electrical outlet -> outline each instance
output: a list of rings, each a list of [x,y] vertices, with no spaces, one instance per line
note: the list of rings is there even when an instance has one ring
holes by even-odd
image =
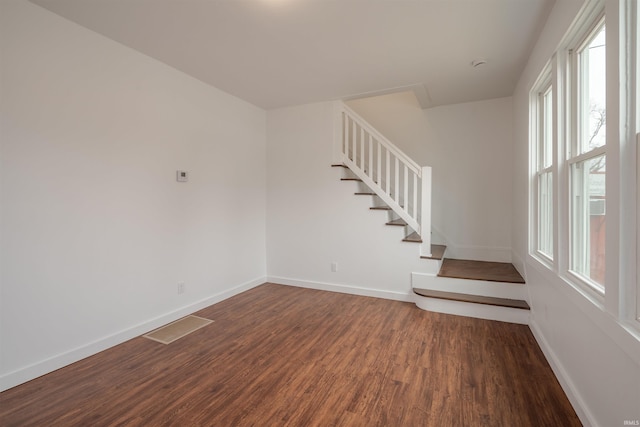
[[[332,262],[331,265],[331,271],[333,272],[337,272],[338,270],[338,263],[336,262]]]
[[[183,282],[179,282],[177,286],[177,290],[178,294],[184,294],[185,290],[185,283]]]
[[[178,170],[176,173],[176,178],[178,182],[188,182],[188,172],[186,171]]]

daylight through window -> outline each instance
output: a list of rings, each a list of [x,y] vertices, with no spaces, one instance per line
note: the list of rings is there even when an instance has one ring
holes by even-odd
[[[577,128],[574,133],[575,137],[571,144],[570,169],[570,234],[570,270],[591,287],[599,292],[604,294],[605,278],[606,193],[605,185],[606,177],[606,33],[603,18],[576,51],[572,63],[572,76],[575,82],[571,96],[576,106],[574,120]]]

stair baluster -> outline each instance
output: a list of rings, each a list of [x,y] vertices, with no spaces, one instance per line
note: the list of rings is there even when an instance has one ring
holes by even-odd
[[[422,241],[421,256],[431,256],[431,167],[422,167],[417,164],[361,117],[342,102],[336,102],[336,110],[337,128],[334,155],[334,162],[345,165],[388,205],[412,229],[419,235]]]

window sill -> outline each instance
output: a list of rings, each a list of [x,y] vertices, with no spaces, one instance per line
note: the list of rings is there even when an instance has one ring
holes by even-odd
[[[532,259],[538,262],[542,266],[550,271],[555,273],[554,260],[547,255],[540,251],[536,250],[529,254]]]

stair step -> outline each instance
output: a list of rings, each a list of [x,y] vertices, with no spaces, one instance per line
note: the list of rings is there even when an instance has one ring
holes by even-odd
[[[526,285],[521,283],[515,283],[465,279],[444,277],[437,276],[437,271],[434,273],[419,273],[413,272],[411,275],[411,282],[413,288],[474,295],[478,295],[518,300],[526,300],[527,296]],[[441,262],[432,260],[431,262]]]
[[[353,181],[362,182],[362,179],[358,178],[341,178],[341,181]]]
[[[349,167],[343,164],[332,164],[331,167],[338,167],[347,168]]]
[[[370,207],[370,210],[392,210],[391,207],[384,205],[386,206],[376,206]]]
[[[399,218],[394,220],[393,220],[386,223],[386,225],[395,226],[405,226],[408,224],[403,219]]]
[[[414,232],[409,235],[405,237],[402,241],[407,242],[418,243],[422,243],[422,239],[421,238],[417,232]]]
[[[365,195],[374,196],[377,194],[374,192],[357,192],[353,194],[358,195]]]
[[[444,258],[438,277],[444,277],[498,282],[519,283],[526,283],[522,277],[511,263],[505,263],[467,260],[463,260]]]
[[[447,246],[443,245],[432,244],[431,247],[431,256],[421,256],[421,259],[428,259],[441,260],[443,259],[446,248],[446,247]]]
[[[418,289],[414,288],[414,293],[425,297],[432,298],[471,303],[504,307],[514,308],[526,310],[530,310],[530,308],[526,301],[484,296],[466,294],[433,290]]]

